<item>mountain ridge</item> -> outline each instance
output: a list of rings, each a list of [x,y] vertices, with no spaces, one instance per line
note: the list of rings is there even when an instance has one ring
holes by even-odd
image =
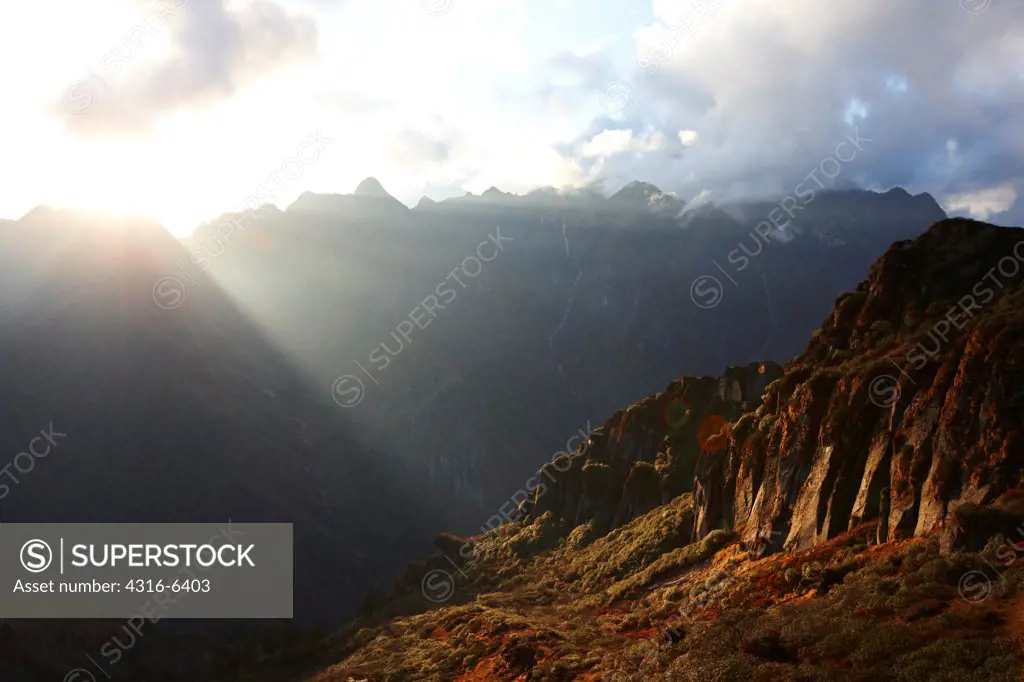
[[[619,189],[607,192],[593,188],[574,189],[546,187],[536,188],[524,194],[509,193],[492,186],[479,196],[471,193],[438,201],[424,195],[414,206],[408,206],[391,195],[375,177],[369,176],[360,182],[351,193],[323,193],[304,191],[282,210],[331,214],[355,212],[361,219],[382,212],[381,217],[393,219],[409,212],[442,210],[470,205],[513,206],[525,208],[559,207],[592,210],[631,210],[661,214],[678,219],[692,207],[652,184],[641,181],[630,181]],[[0,225],[34,220],[45,215],[49,221],[56,215],[75,215],[99,222],[112,219],[151,223],[157,219],[126,212],[92,211],[71,208],[58,210],[41,203],[19,218],[0,221]],[[897,186],[884,191],[866,190],[851,184],[821,191],[822,194],[864,193],[930,203],[942,210],[929,192],[912,194]],[[710,202],[701,206],[732,213],[739,207],[769,207],[774,205],[773,199],[730,200],[722,203]],[[238,221],[243,211],[225,213],[197,225],[192,235],[204,225],[219,224],[227,220]],[[252,215],[270,210],[278,210],[274,204],[268,202],[248,211]]]
[[[985,679],[1018,679],[1024,658],[1008,650],[1008,621],[1020,606],[1024,575],[1009,533],[1024,520],[1024,509],[1009,503],[1024,487],[1024,230],[947,218],[915,239],[895,242],[856,289],[840,297],[804,352],[782,367],[765,362],[735,367],[718,377],[681,377],[660,392],[613,414],[574,450],[545,464],[518,515],[496,530],[472,538],[438,537],[438,553],[410,566],[387,599],[375,601],[317,660],[333,662],[310,680],[329,682],[365,675],[369,679],[577,679],[600,680],[800,679],[903,680],[965,679],[976,670],[986,670]]]
[[[263,312],[263,324],[279,330],[280,343],[294,342],[294,329],[317,329],[316,341],[292,350],[316,377],[337,378],[339,361],[382,346],[406,356],[392,363],[382,387],[367,386],[376,397],[358,410],[392,446],[402,442],[403,457],[427,460],[426,479],[448,488],[454,499],[481,505],[471,514],[490,514],[489,506],[515,491],[503,489],[538,466],[526,458],[544,437],[555,443],[581,426],[664,386],[671,376],[720,373],[724,367],[763,358],[784,362],[797,353],[838,294],[855,285],[879,253],[896,240],[915,236],[944,215],[936,204],[895,205],[884,194],[823,194],[793,219],[794,241],[784,244],[760,237],[766,209],[741,222],[719,209],[692,211],[685,230],[671,217],[648,212],[593,211],[555,204],[523,207],[476,197],[454,210],[403,211],[394,220],[313,212],[265,212],[258,220],[244,214],[204,226],[192,244],[192,263],[216,273],[242,297],[245,307]],[[447,277],[459,299],[431,326],[404,339],[389,337],[397,322],[382,311],[413,310]],[[492,264],[482,263],[475,278],[456,271],[465,288],[449,273],[498,231],[513,241]],[[694,295],[694,281],[717,271],[714,264],[734,270],[711,307]],[[495,384],[524,397],[543,385],[539,398],[500,408],[505,420],[483,411]],[[396,279],[359,296],[347,284],[349,275],[395,272]],[[478,414],[455,441],[438,426],[452,413]],[[517,423],[548,423],[549,433],[510,432],[501,425],[514,415]],[[309,299],[309,288],[315,286],[329,306]],[[474,321],[501,311],[490,325],[478,326]],[[531,414],[541,399],[550,418]],[[802,267],[810,287],[790,275]],[[355,357],[373,373],[373,360]],[[397,243],[401,245],[398,261],[389,259]],[[268,310],[267,299],[281,304]]]

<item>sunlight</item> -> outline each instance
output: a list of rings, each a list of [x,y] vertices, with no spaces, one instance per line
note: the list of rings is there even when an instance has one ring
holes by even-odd
[[[962,679],[1007,682],[1024,669],[1024,629],[1012,623],[1024,606],[1024,560],[1007,537],[1024,529],[1024,267],[1023,0],[740,0],[46,0],[0,7],[0,418],[0,682],[132,680],[556,680]]]
[[[59,186],[63,189],[60,206],[105,212],[147,214],[156,218],[175,236],[185,236],[202,220],[203,216],[216,208],[216,201],[212,197],[190,192],[187,200],[173,189],[184,185],[182,178],[189,169],[177,164],[154,163],[142,147],[127,142],[111,141],[92,145],[58,171]]]

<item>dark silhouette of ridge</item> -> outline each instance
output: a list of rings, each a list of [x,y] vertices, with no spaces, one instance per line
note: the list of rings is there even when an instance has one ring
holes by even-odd
[[[241,312],[217,282],[191,264],[182,246],[157,223],[45,210],[32,212],[0,235],[4,319],[0,347],[5,379],[0,401],[0,452],[17,453],[48,424],[68,437],[3,499],[6,522],[282,521],[296,524],[296,615],[301,619],[331,619],[356,606],[361,591],[408,553],[408,531],[429,518],[428,510],[419,510],[359,432],[341,419],[336,405],[292,365]],[[183,285],[184,300],[172,310],[158,307],[156,283],[172,276],[171,289]],[[387,528],[351,522],[353,518],[376,519]]]

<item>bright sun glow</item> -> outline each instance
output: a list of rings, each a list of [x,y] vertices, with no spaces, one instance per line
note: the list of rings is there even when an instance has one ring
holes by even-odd
[[[814,165],[855,123],[907,142],[926,163],[912,186],[909,160],[903,184],[915,191],[931,191],[946,205],[980,218],[1016,210],[1022,191],[1019,177],[998,177],[977,186],[961,178],[1016,141],[1011,117],[994,114],[981,145],[981,118],[973,112],[1017,91],[1019,72],[990,65],[1019,63],[1024,33],[1004,30],[1005,11],[987,11],[965,21],[961,7],[951,2],[943,15],[976,49],[935,49],[943,65],[922,67],[907,50],[866,64],[849,27],[874,22],[888,31],[911,13],[907,3],[852,3],[824,16],[805,0],[779,6],[767,0],[720,3],[669,50],[664,47],[670,24],[695,5],[689,0],[583,3],[576,0],[491,0],[402,4],[401,11],[374,0],[92,0],[51,0],[0,7],[0,75],[4,104],[0,111],[0,218],[17,218],[39,205],[150,214],[178,236],[241,206],[317,130],[335,141],[321,158],[281,185],[270,201],[283,208],[303,191],[348,193],[366,176],[376,176],[394,196],[411,207],[424,195],[437,199],[495,187],[519,193],[544,185],[571,187],[602,179],[614,187],[639,178],[689,198],[734,196],[756,185],[774,186]],[[919,111],[944,113],[940,128],[958,132],[956,149],[934,148],[912,122]],[[949,110],[935,99],[949,86],[971,99],[971,105]],[[629,85],[629,96],[610,110],[603,88],[612,83]],[[92,82],[98,102],[85,109],[75,83]],[[749,34],[756,28],[775,36],[762,56]],[[791,110],[807,88],[822,105]],[[653,50],[659,57],[655,74],[637,66]],[[155,6],[178,12],[148,24]],[[848,77],[834,79],[832,59],[848,68]],[[869,154],[864,164],[887,164],[882,154]],[[807,135],[789,132],[795,115]],[[116,70],[108,68],[111,53],[120,55]]]

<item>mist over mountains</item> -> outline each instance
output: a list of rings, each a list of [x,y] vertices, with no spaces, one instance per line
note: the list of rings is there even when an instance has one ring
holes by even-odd
[[[300,551],[327,552],[315,564],[345,577],[334,613],[350,608],[371,584],[383,584],[442,527],[465,533],[510,516],[495,511],[576,434],[680,374],[715,374],[731,363],[768,359],[784,361],[799,351],[838,293],[851,287],[891,242],[915,236],[944,215],[929,196],[844,190],[822,192],[781,229],[772,224],[782,213],[771,203],[687,207],[649,184],[633,183],[609,197],[541,191],[522,198],[495,190],[408,209],[369,178],[352,195],[302,195],[284,211],[269,207],[204,224],[182,247],[154,223],[41,209],[2,229],[7,322],[0,339],[10,369],[3,389],[9,451],[51,420],[69,444],[3,500],[5,520],[267,519],[295,521]],[[306,603],[315,611],[325,603],[322,594]]]
[[[1024,14],[1021,0],[743,0],[568,1],[103,0],[8,5],[0,14],[3,93],[0,217],[0,548],[0,662],[0,682],[465,682],[682,681],[1017,682],[1024,674],[1024,209]],[[162,573],[178,532],[204,576]],[[65,541],[94,543],[87,565],[64,566]],[[250,566],[232,528],[268,522],[276,528],[252,530]]]
[[[216,279],[298,365],[322,394],[341,389],[339,417],[375,444],[375,455],[390,470],[431,484],[422,494],[450,516],[450,528],[466,531],[480,527],[544,459],[550,459],[576,431],[683,374],[712,374],[735,362],[771,359],[782,362],[800,351],[837,294],[856,283],[876,256],[896,240],[913,237],[945,215],[932,199],[895,189],[885,194],[855,190],[822,191],[790,218],[773,202],[688,207],[649,184],[633,183],[607,198],[593,192],[538,191],[520,197],[497,190],[405,208],[370,178],[351,195],[302,195],[283,212],[270,207],[251,214],[233,214],[204,225],[191,237],[189,266]],[[797,281],[791,274],[797,267],[806,273]]]
[[[855,289],[841,295],[804,352],[783,366],[767,361],[730,367],[718,376],[682,376],[657,392],[613,413],[570,453],[542,466],[515,522],[468,537],[439,534],[434,552],[409,566],[387,597],[365,610],[323,650],[317,679],[572,679],[693,681],[709,679],[1012,680],[1020,676],[1017,625],[1022,574],[1019,537],[1024,519],[1021,353],[1024,246],[1020,231],[957,218],[938,222],[916,239],[894,242]]]
[[[734,420],[753,408],[790,358],[822,347],[817,334],[839,295],[856,287],[881,254],[921,235],[946,216],[930,196],[840,188],[817,192],[789,215],[786,200],[687,204],[640,181],[611,194],[539,190],[523,197],[494,190],[407,208],[370,177],[349,195],[304,194],[284,210],[269,206],[212,220],[179,242],[152,220],[40,208],[0,229],[5,324],[0,339],[6,379],[2,392],[4,448],[13,454],[39,433],[52,435],[54,454],[11,482],[0,503],[4,521],[283,521],[295,524],[296,623],[332,625],[370,605],[365,596],[407,583],[441,529],[466,535],[531,525],[546,508],[567,523],[588,522],[596,534],[658,514],[658,505],[692,489],[685,476],[660,492],[642,493],[626,478],[618,502],[600,503],[587,482],[559,482],[568,492],[536,502],[537,475],[550,462],[598,441],[627,464],[647,452],[650,438],[609,440],[609,423],[637,424],[631,404],[687,389],[678,376],[699,377],[700,392],[685,399],[688,413],[708,391],[719,394],[717,411]],[[700,473],[701,496],[691,508],[704,536],[721,510],[713,465],[690,453],[675,465]],[[157,659],[139,659],[142,675]],[[598,467],[601,448],[587,455]]]

